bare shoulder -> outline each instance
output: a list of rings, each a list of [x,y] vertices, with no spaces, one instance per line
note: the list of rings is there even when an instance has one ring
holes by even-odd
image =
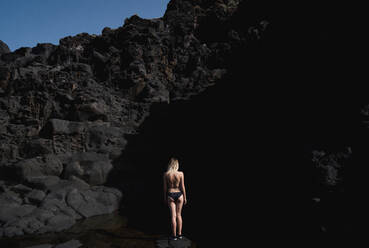
[[[184,176],[184,173],[182,171],[178,171],[178,173],[180,176]]]

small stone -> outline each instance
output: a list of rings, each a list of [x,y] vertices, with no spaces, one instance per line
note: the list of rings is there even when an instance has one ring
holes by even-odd
[[[44,192],[40,190],[35,189],[33,190],[25,196],[30,200],[30,201],[35,203],[37,204],[41,202],[43,202],[41,201],[45,198],[45,194]]]

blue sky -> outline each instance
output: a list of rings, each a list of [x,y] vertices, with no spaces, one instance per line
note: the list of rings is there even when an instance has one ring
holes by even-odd
[[[102,29],[105,27],[117,28],[123,24],[125,18],[137,14],[141,17],[146,18],[153,18],[162,17],[165,11],[169,0],[0,0],[0,40],[4,41],[12,51],[24,46],[33,47],[40,43],[48,43],[59,44],[59,39],[71,35],[75,35],[79,33],[86,32],[90,34],[101,34]]]

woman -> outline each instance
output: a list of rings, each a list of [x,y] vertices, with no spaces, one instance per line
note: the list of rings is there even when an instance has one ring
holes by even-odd
[[[179,165],[179,161],[175,158],[171,158],[169,162],[167,171],[165,172],[163,177],[164,191],[164,201],[169,207],[171,215],[172,238],[173,240],[182,239],[182,218],[181,213],[183,204],[187,203],[185,186],[184,183],[184,174],[185,173],[178,171]],[[178,232],[176,231],[178,227]]]

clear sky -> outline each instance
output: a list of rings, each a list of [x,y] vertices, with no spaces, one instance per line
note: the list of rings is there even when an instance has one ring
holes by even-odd
[[[141,17],[146,18],[153,18],[162,17],[165,11],[169,0],[0,0],[0,40],[4,41],[9,47],[13,51],[21,47],[33,47],[40,43],[48,43],[59,44],[59,39],[71,35],[75,35],[79,33],[86,32],[90,34],[100,34],[104,27],[116,28],[122,26],[125,18],[137,14]]]

